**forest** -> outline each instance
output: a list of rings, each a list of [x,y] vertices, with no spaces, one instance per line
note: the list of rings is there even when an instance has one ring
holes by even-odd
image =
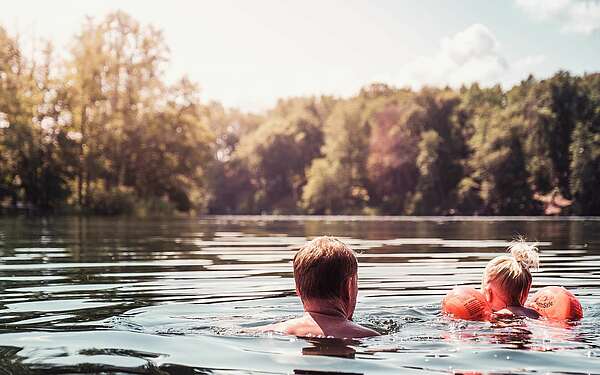
[[[160,30],[142,24],[123,12],[114,12],[99,20],[88,19],[65,51],[57,51],[47,42],[31,56],[23,52],[21,40],[0,27],[0,212],[23,210],[44,213],[118,214],[142,215],[199,214],[348,214],[381,215],[600,215],[600,72],[575,75],[563,70],[542,79],[530,75],[511,88],[471,85],[458,88],[425,87],[417,91],[376,82],[366,86],[354,96],[344,98],[329,96],[284,98],[264,113],[247,113],[212,102],[202,102],[200,85],[186,78],[168,84],[164,74],[169,61],[169,49]]]

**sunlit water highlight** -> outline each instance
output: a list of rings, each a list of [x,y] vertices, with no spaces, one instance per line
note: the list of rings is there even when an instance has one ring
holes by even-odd
[[[0,373],[37,373],[106,372],[161,374],[216,373],[450,373],[463,371],[533,373],[600,373],[600,221],[594,218],[561,220],[501,218],[392,218],[217,217],[199,220],[148,220],[88,218],[0,219]],[[441,316],[438,305],[443,295],[455,285],[478,286],[485,263],[504,250],[509,240],[520,233],[540,243],[542,269],[534,275],[534,289],[549,285],[563,285],[573,291],[584,304],[584,321],[566,326],[529,321],[506,324],[472,323],[451,320]],[[301,305],[294,293],[291,262],[294,252],[308,239],[321,234],[337,235],[359,253],[360,294],[355,320],[384,334],[380,337],[358,341],[309,340],[277,335],[256,336],[248,332],[254,327],[301,314]]]

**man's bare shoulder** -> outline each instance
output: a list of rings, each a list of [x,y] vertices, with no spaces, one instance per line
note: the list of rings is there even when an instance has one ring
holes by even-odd
[[[371,329],[359,325],[348,320],[342,324],[327,326],[321,326],[317,324],[311,319],[307,317],[302,317],[262,327],[256,329],[257,332],[275,332],[302,337],[316,337],[321,336],[325,337],[348,338],[362,338],[375,336],[379,336],[379,333]]]
[[[272,324],[267,326],[259,327],[255,330],[258,332],[276,332],[290,335],[301,336],[305,336],[310,335],[314,336],[323,335],[323,333],[318,326],[314,325],[304,317],[300,317],[294,319]]]
[[[371,329],[352,322],[348,322],[351,324],[352,328],[352,334],[351,338],[363,338],[367,337],[380,336],[380,335],[381,334],[376,331]]]

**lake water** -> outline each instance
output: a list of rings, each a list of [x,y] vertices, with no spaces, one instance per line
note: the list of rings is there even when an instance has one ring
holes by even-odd
[[[48,219],[0,218],[0,373],[41,373],[106,372],[146,374],[210,374],[429,373],[477,372],[492,373],[600,373],[600,221],[596,219],[552,220],[497,218],[478,219],[436,218],[390,218],[215,217],[203,219],[141,220],[101,218],[54,218]],[[519,234],[540,242],[542,269],[534,275],[533,289],[549,285],[563,285],[575,293],[583,303],[585,318],[577,324],[561,326],[529,321],[503,325],[456,321],[441,316],[439,304],[444,294],[455,285],[478,286],[485,263],[505,250],[508,240]],[[302,308],[294,292],[291,262],[294,252],[309,239],[324,234],[339,236],[359,254],[359,300],[354,320],[382,332],[383,336],[359,341],[308,340],[276,335],[255,336],[245,332],[250,328],[300,315]]]

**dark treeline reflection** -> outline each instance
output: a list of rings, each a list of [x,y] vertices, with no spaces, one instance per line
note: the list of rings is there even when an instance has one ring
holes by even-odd
[[[140,24],[120,11],[100,20],[87,20],[66,53],[54,53],[50,45],[26,59],[17,39],[0,28],[0,201],[4,207],[23,207],[41,210],[149,214],[178,212],[241,213],[379,214],[441,215],[450,214],[489,214],[506,215],[551,213],[600,215],[600,194],[594,194],[600,186],[600,74],[574,76],[563,70],[545,81],[530,77],[506,91],[499,87],[425,88],[417,92],[381,84],[368,85],[352,98],[305,97],[280,100],[274,108],[262,114],[250,114],[199,101],[199,87],[185,78],[168,85],[163,73],[168,61],[168,49],[160,31]]]

